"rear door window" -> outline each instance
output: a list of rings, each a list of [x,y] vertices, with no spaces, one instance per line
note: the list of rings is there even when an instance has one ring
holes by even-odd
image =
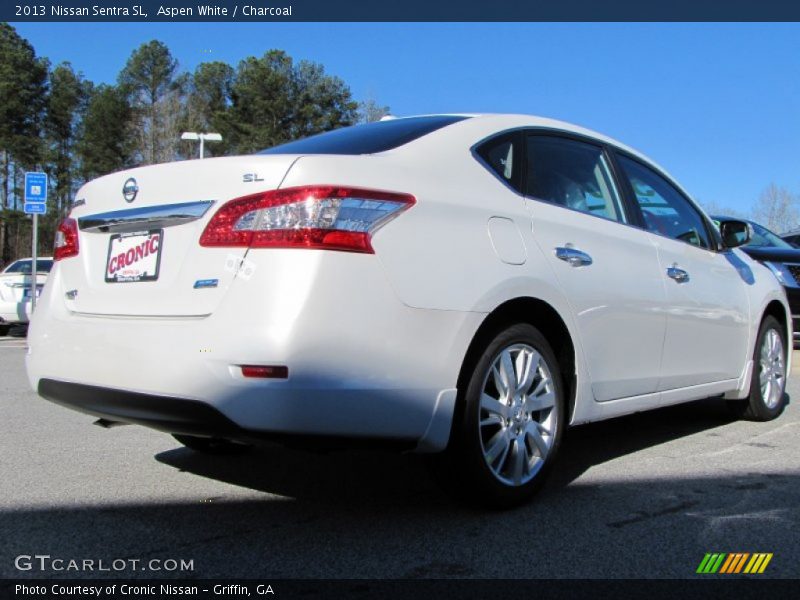
[[[527,196],[563,207],[619,222],[626,222],[625,214],[602,147],[593,144],[561,137],[538,134],[529,134],[526,143],[525,191]]]

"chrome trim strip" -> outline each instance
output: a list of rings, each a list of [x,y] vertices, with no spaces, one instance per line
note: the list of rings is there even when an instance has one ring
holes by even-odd
[[[201,320],[209,317],[211,313],[196,314],[188,315],[142,315],[93,313],[70,310],[70,314],[77,317],[92,319],[132,320],[169,320],[182,321]]]
[[[78,218],[79,230],[89,232],[130,232],[145,228],[162,228],[187,223],[201,218],[215,202],[209,200],[137,208],[101,213]]]

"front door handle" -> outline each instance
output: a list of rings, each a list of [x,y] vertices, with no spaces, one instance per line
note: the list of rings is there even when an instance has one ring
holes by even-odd
[[[673,265],[667,269],[667,276],[679,283],[687,283],[690,279],[689,273],[686,271],[677,267],[677,265]]]
[[[586,253],[569,246],[565,247],[559,247],[555,248],[555,253],[557,258],[566,262],[573,267],[578,267],[591,265],[593,261],[590,255]]]

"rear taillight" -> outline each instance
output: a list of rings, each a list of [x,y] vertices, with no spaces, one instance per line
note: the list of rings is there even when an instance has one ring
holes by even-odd
[[[372,253],[371,236],[379,228],[416,202],[412,195],[355,188],[328,186],[312,186],[270,191],[232,200],[221,207],[209,222],[200,238],[200,246],[213,247],[287,248],[313,248]]]
[[[59,224],[55,234],[54,253],[54,260],[56,261],[70,257],[77,256],[79,252],[78,232],[77,221],[71,218],[66,218]]]
[[[288,367],[284,366],[272,366],[250,365],[242,365],[241,369],[243,377],[252,378],[288,379]]]

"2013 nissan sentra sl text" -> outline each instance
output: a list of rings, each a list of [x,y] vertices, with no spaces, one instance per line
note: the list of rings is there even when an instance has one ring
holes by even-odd
[[[791,320],[785,293],[773,273],[734,247],[749,241],[750,225],[731,219],[716,227],[672,178],[642,155],[602,135],[558,121],[516,115],[435,115],[388,120],[341,129],[275,147],[259,154],[155,165],[107,175],[83,186],[70,215],[58,228],[53,268],[30,327],[27,365],[31,386],[46,399],[109,421],[140,424],[173,434],[193,449],[212,451],[259,439],[380,441],[431,454],[466,497],[502,507],[524,501],[552,468],[565,427],[723,394],[736,414],[761,421],[781,414],[790,359]]]

